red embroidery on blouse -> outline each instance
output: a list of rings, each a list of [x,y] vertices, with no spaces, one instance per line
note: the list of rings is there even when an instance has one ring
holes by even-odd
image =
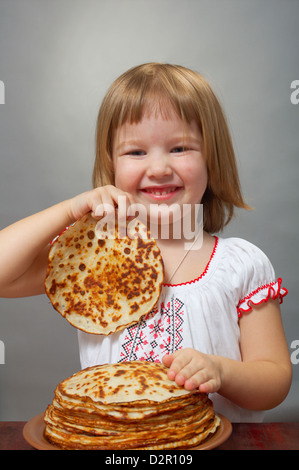
[[[196,282],[205,276],[208,271],[210,264],[214,256],[215,255],[219,240],[217,236],[214,236],[215,240],[215,242],[213,250],[209,260],[205,268],[205,269],[199,277],[193,280],[182,283],[176,284],[168,284],[166,283],[162,285],[166,286],[181,286],[191,284]]]
[[[126,333],[123,344],[121,346],[120,358],[118,362],[122,362],[132,360],[142,360],[154,362],[161,362],[161,357],[165,354],[171,354],[182,347],[183,335],[184,311],[184,303],[179,299],[174,297],[166,304],[162,303],[159,310],[155,308],[141,320],[136,324],[126,329]]]
[[[238,317],[241,317],[243,312],[248,312],[252,310],[252,306],[260,305],[261,303],[266,302],[271,298],[275,300],[275,299],[279,299],[279,303],[283,303],[283,297],[288,294],[288,289],[281,287],[282,279],[278,278],[277,280],[259,287],[253,291],[245,297],[239,302],[239,306],[246,301],[246,305],[244,307],[237,307]],[[255,302],[250,298],[265,289],[269,289],[268,290],[267,296],[259,301]],[[277,284],[277,293],[273,286]]]

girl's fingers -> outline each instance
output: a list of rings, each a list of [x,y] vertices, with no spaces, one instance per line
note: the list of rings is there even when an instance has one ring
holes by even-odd
[[[169,355],[167,355],[163,356],[162,361],[163,364],[168,368],[167,375],[170,380],[175,380],[176,373],[175,372],[175,371],[170,368],[172,363],[174,359],[173,354]]]
[[[113,186],[107,186],[102,188],[98,188],[97,194],[98,198],[96,201],[97,204],[92,214],[94,218],[99,219],[96,229],[98,233],[102,233],[107,222],[108,224],[105,230],[109,227],[108,231],[113,230],[113,235],[121,238],[125,237],[127,233],[128,210],[130,206],[134,201],[132,197],[129,193],[126,193]],[[117,226],[117,232],[114,231]]]
[[[113,186],[109,185],[95,190],[92,214],[95,218],[99,218],[105,216],[115,216],[115,209],[118,208],[118,219],[121,221],[126,221],[128,209],[133,202],[134,202],[132,196],[129,194],[124,192]]]
[[[220,387],[220,381],[218,377],[213,372],[206,369],[201,369],[203,370],[199,371],[190,378],[185,381],[184,386],[186,390],[193,390],[197,389],[203,393],[213,393],[218,391]]]
[[[89,212],[91,212],[92,217],[99,220],[105,216],[111,217],[115,217],[115,208],[117,207],[119,212],[118,217],[118,221],[126,221],[128,209],[134,202],[132,195],[121,190],[111,185],[100,187],[80,194],[69,200],[67,209],[69,214],[69,218],[73,222],[79,219]]]
[[[168,356],[164,356],[163,360],[164,366],[169,367],[168,374],[168,378],[171,380],[175,380],[178,385],[183,385],[186,379],[195,373],[196,369],[192,363],[192,358],[186,349],[186,351],[179,350]]]
[[[205,380],[205,369],[202,369],[202,366],[200,362],[193,359],[188,362],[180,369],[175,378],[175,381],[180,385],[187,385],[188,389],[194,389],[198,387],[200,383]]]
[[[203,367],[202,369],[197,368],[197,369],[194,374],[190,375],[185,382],[185,387],[189,390],[199,388],[199,386],[205,383],[211,379],[210,374],[207,368]]]
[[[220,386],[220,377],[209,357],[197,351],[187,349],[178,351],[173,354],[163,357],[162,361],[166,367],[169,367],[168,374],[168,378],[175,381],[179,385],[190,391],[198,389],[203,393],[212,393],[217,391]]]
[[[166,354],[166,355],[162,357],[162,361],[163,363],[166,367],[170,367],[175,357],[175,353],[173,354]]]
[[[180,356],[182,356],[182,351],[176,351],[175,353],[163,357],[163,361],[164,365],[170,369],[174,374],[178,373],[183,366],[184,366],[185,362],[184,358]]]

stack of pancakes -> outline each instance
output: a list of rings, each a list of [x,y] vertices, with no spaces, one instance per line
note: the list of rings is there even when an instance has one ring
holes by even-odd
[[[197,446],[217,430],[220,421],[214,412],[212,403],[206,394],[198,392],[189,392],[178,386],[167,378],[167,370],[162,364],[142,361],[135,361],[92,367],[81,371],[60,383],[56,388],[53,402],[48,407],[45,414],[45,437],[53,444],[63,449],[87,449],[91,450],[102,449],[166,449],[187,448]]]

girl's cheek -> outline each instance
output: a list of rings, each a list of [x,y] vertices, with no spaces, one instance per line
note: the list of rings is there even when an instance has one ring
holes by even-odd
[[[130,193],[134,193],[134,192],[139,186],[140,179],[142,175],[134,163],[129,161],[123,162],[122,163],[121,158],[115,168],[115,184],[118,188]]]

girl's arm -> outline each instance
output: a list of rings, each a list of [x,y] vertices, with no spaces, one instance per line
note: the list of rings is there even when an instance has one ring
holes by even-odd
[[[44,280],[46,275],[49,249],[49,243],[68,226],[90,211],[95,216],[99,211],[99,216],[104,203],[113,207],[117,204],[118,196],[126,196],[128,205],[133,199],[125,193],[112,186],[105,186],[81,194],[71,199],[64,201],[45,210],[21,220],[4,229],[0,233],[0,297],[21,297],[45,293]]]
[[[0,232],[0,297],[20,297],[41,294],[45,292],[44,287],[44,280],[46,275],[48,255],[51,240],[63,230],[66,226],[71,224],[74,220],[69,214],[67,201],[51,207],[45,210],[21,220],[11,225]]]
[[[251,312],[242,316],[240,320],[241,344],[242,361],[238,361],[219,356],[207,355],[191,349],[180,350],[170,356],[164,356],[163,361],[169,369],[168,374],[169,378],[176,381],[180,385],[184,385],[186,389],[191,390],[196,388],[205,393],[217,392],[241,407],[253,410],[264,410],[273,408],[283,401],[287,394],[291,385],[292,371],[289,353],[282,325],[279,305],[277,301],[268,301],[267,303],[253,308]]]
[[[281,403],[287,395],[291,385],[292,375],[292,369],[288,347],[283,328],[278,300],[270,300],[265,304],[254,308],[248,314],[244,314],[240,319],[241,351],[243,362],[221,359],[221,366],[222,384],[219,392],[240,406],[252,410],[261,410],[273,408]]]

